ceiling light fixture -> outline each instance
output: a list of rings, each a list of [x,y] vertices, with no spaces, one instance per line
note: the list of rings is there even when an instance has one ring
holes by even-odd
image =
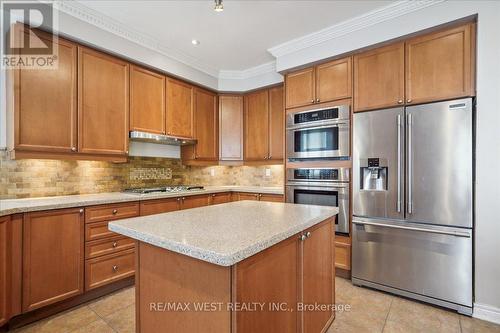
[[[214,10],[217,12],[222,12],[224,9],[223,4],[223,0],[214,0],[215,4],[214,6]]]
[[[194,39],[190,42],[194,45],[199,45],[200,43],[200,41],[196,39]]]

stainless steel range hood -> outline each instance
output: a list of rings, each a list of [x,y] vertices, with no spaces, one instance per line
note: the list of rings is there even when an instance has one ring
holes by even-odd
[[[191,139],[182,138],[171,136],[160,134],[155,134],[139,131],[130,131],[130,141],[138,141],[158,144],[171,145],[182,146],[189,145],[193,145],[197,143],[197,140]]]

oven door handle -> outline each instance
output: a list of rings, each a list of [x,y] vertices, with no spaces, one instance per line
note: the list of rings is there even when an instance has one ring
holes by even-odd
[[[348,189],[348,185],[342,186],[344,185],[324,185],[316,184],[312,185],[300,184],[291,184],[289,183],[285,186],[296,188],[294,189],[307,190],[318,190],[333,189],[337,189],[346,190]]]
[[[286,130],[309,130],[326,128],[335,127],[342,127],[339,125],[346,125],[346,127],[349,123],[349,121],[341,121],[333,123],[319,126],[310,126],[299,125],[287,127]]]

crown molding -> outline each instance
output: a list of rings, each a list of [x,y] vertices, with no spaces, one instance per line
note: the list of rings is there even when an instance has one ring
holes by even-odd
[[[270,62],[243,70],[220,70],[218,74],[218,79],[227,79],[234,80],[241,79],[239,80],[249,79],[258,76],[276,72],[276,64],[275,60]]]
[[[411,0],[402,0],[388,5],[361,15],[307,35],[291,40],[268,49],[268,52],[277,58],[308,48],[345,35],[406,14],[446,1],[447,0],[421,0],[417,1]]]
[[[80,20],[132,42],[154,51],[214,77],[218,78],[219,71],[213,67],[196,58],[177,50],[168,47],[156,39],[148,35],[138,31],[112,18],[82,4],[74,0],[53,0],[53,6],[59,11],[72,16]]]

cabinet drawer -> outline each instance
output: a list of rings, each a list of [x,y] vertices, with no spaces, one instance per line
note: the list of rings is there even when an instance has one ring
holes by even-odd
[[[86,243],[85,250],[85,258],[88,259],[119,252],[123,250],[134,248],[136,242],[132,239],[127,237],[116,237],[89,242]]]
[[[143,216],[164,213],[179,210],[180,208],[180,198],[169,198],[165,199],[149,200],[141,202],[140,207],[141,216]]]
[[[139,202],[134,202],[132,203],[124,203],[118,204],[104,205],[89,207],[85,209],[85,223],[91,223],[101,221],[106,221],[132,217],[139,216]]]
[[[108,229],[108,221],[102,221],[104,222],[100,222],[90,223],[85,225],[85,242],[101,239],[107,238],[118,235]]]
[[[231,192],[225,192],[223,193],[215,193],[210,195],[211,197],[211,203],[209,204],[213,205],[231,202],[231,197],[232,199]]]
[[[260,194],[260,201],[275,202],[284,202],[284,197],[283,195],[275,194]]]
[[[86,260],[85,271],[86,278],[85,279],[85,289],[90,290],[116,281],[131,276],[135,274],[135,249],[130,249],[113,254]]]

